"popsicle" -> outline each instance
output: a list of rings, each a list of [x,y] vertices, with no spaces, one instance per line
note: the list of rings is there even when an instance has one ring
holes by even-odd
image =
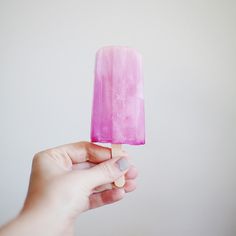
[[[91,125],[91,142],[111,143],[112,149],[112,157],[120,156],[122,153],[122,144],[141,145],[145,143],[145,126],[144,105],[143,86],[142,63],[141,54],[134,49],[128,47],[118,46],[107,46],[98,50],[96,54],[95,70],[94,91]],[[125,184],[124,177],[122,177],[115,182],[116,187],[121,187]]]

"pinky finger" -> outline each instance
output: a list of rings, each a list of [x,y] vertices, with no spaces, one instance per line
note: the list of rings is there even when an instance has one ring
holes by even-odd
[[[126,180],[126,182],[124,188],[124,189],[126,193],[134,191],[136,188],[137,187],[136,184],[135,180],[129,179],[131,180]]]
[[[109,204],[111,204],[120,200],[124,197],[125,193],[124,189],[120,188],[122,189],[113,189],[104,191],[99,193],[95,193],[91,195],[89,199],[90,203],[90,207],[89,208],[91,209],[103,206]]]

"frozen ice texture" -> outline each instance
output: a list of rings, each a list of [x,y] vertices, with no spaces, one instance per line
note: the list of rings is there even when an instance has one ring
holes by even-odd
[[[91,142],[97,142],[119,144],[123,144],[140,145],[145,143],[145,126],[144,105],[143,86],[142,63],[141,54],[132,48],[120,46],[110,46],[99,49],[96,55],[95,71],[94,90],[91,129]]]

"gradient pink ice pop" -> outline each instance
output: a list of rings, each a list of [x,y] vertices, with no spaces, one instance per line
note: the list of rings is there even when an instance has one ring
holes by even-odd
[[[96,57],[95,72],[94,91],[92,115],[91,130],[91,141],[94,142],[110,143],[115,144],[123,144],[140,145],[145,143],[145,132],[144,109],[143,84],[142,71],[142,61],[141,54],[135,50],[127,47],[117,46],[110,46],[102,48],[97,52]]]

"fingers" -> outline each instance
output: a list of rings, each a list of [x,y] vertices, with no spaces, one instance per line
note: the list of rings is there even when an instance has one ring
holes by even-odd
[[[136,184],[135,179],[137,178],[138,174],[138,173],[137,169],[133,166],[131,166],[125,175],[125,182],[126,182],[123,188],[124,188],[125,192],[127,192],[127,193],[135,190],[136,188]],[[106,190],[117,189],[117,187],[112,183],[110,184],[106,184],[96,187],[93,192],[96,193],[101,192]]]
[[[123,188],[124,188],[124,189],[126,193],[134,191],[136,188],[136,181],[132,179],[128,179],[130,180],[126,180],[126,182]],[[93,193],[97,193],[102,192],[107,190],[116,189],[118,188],[113,184],[104,184],[106,185],[102,185],[94,189]]]
[[[126,174],[130,167],[130,165],[127,159],[123,157],[121,158],[114,158],[107,161],[105,161],[91,168],[83,170],[84,171],[74,171],[73,174],[78,176],[77,180],[84,181],[84,185],[86,185],[88,189],[92,191],[95,188],[102,185],[114,182],[117,179],[121,176]]]
[[[91,195],[90,195],[89,199],[90,203],[90,209],[96,208],[102,206],[109,204],[111,204],[120,200],[124,198],[125,193],[131,192],[135,190],[136,189],[136,185],[135,180],[131,179],[129,180],[127,180],[125,185],[124,188],[115,188],[103,191],[104,192],[98,192]]]
[[[83,163],[75,164],[72,166],[72,170],[81,170],[88,169],[95,166],[96,164],[89,162],[81,162]]]
[[[127,180],[125,184],[124,189],[126,193],[134,191],[136,188],[136,184],[135,180]]]
[[[75,164],[73,165],[72,169],[75,170],[81,170],[88,169],[95,166],[96,164],[89,162],[81,162],[83,163]],[[137,178],[138,174],[138,173],[137,169],[133,166],[130,166],[130,167],[125,175],[125,179],[133,179]]]
[[[93,193],[101,192],[106,190],[110,190],[114,188],[116,188],[113,183],[108,183],[110,184],[106,184],[96,187],[93,191]]]
[[[99,193],[92,194],[89,199],[90,203],[90,209],[96,208],[105,205],[110,204],[116,202],[120,200],[124,197],[125,193],[124,189],[114,189],[110,190],[107,190],[103,192]]]
[[[138,173],[137,169],[133,166],[131,166],[128,171],[125,175],[125,179],[133,179],[137,178],[138,174]]]
[[[90,162],[94,163],[98,163],[111,159],[111,150],[110,148],[101,146],[91,143],[88,142],[86,145],[87,154],[87,158]]]
[[[77,164],[82,162],[89,161],[93,163],[98,163],[111,159],[111,149],[106,147],[100,146],[97,145],[92,143],[86,142],[77,142],[79,143],[74,143],[68,144],[58,147],[58,148],[63,150],[71,160],[73,164]]]

